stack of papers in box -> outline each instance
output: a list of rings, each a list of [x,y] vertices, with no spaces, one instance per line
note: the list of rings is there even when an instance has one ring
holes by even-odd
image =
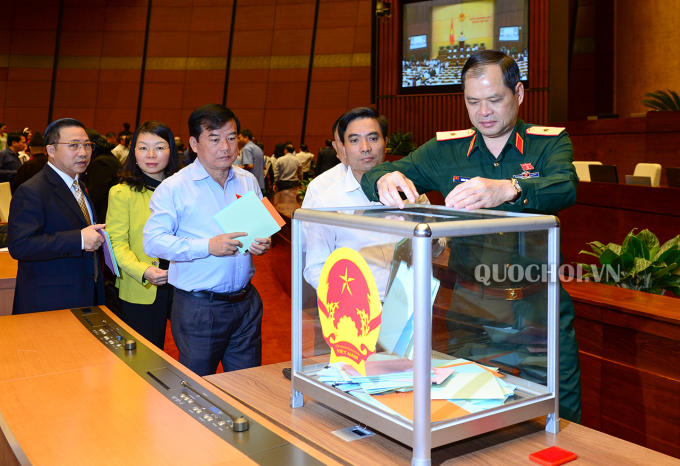
[[[478,412],[503,405],[514,394],[516,387],[504,381],[498,369],[462,359],[448,360],[432,359],[431,421],[436,422]],[[413,362],[408,359],[382,354],[377,354],[370,357],[366,364],[366,376],[362,376],[351,366],[340,363],[329,366],[317,372],[318,380],[345,392],[371,405],[397,416],[412,420],[413,416]]]

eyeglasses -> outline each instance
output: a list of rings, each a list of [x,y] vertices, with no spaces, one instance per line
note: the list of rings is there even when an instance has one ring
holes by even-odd
[[[155,152],[157,156],[158,155],[168,150],[170,146],[157,146],[153,148],[141,147],[135,149],[135,152],[140,154],[144,156],[148,154],[150,150]]]
[[[72,152],[76,152],[82,147],[87,152],[91,152],[96,147],[95,143],[88,142],[84,143],[78,142],[70,142],[66,143],[58,142],[53,144],[55,145],[60,144],[67,145],[68,150]]]

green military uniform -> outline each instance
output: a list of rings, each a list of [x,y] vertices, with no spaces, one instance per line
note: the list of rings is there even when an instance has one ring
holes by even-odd
[[[370,200],[379,201],[376,183],[381,176],[394,171],[399,171],[412,181],[420,193],[436,190],[446,196],[462,181],[454,178],[472,178],[478,176],[490,179],[517,179],[522,189],[520,198],[513,204],[503,204],[493,209],[497,210],[554,215],[575,203],[577,178],[573,163],[573,149],[568,135],[559,128],[532,126],[519,119],[500,155],[496,157],[487,149],[483,137],[474,129],[449,133],[442,133],[399,161],[382,164],[365,173],[361,181],[362,188]],[[560,287],[560,414],[563,418],[579,422],[581,416],[579,355],[573,324],[575,311],[572,300],[564,289]],[[518,244],[518,235],[487,235],[482,240],[484,246],[479,246],[480,238],[458,239],[451,251],[450,268],[466,279],[474,279],[471,272],[475,264],[530,263],[532,258],[519,258],[516,251],[508,253],[512,246]],[[505,303],[486,301],[470,304],[468,296],[461,300],[470,309],[490,308],[492,314],[503,305],[517,315],[531,316],[529,306],[543,307],[545,292],[524,300]],[[494,283],[493,286],[503,287],[505,283]],[[530,250],[532,243],[525,238]],[[536,252],[534,257],[541,257],[540,252]]]

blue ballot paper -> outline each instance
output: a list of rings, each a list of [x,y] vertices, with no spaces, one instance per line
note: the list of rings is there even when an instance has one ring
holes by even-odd
[[[385,351],[402,357],[406,356],[412,359],[413,355],[412,349],[414,330],[413,316],[414,302],[414,270],[403,261],[399,263],[398,270],[390,287],[383,306],[383,319],[380,330],[378,341]],[[440,283],[436,278],[431,277],[431,302],[434,302]]]
[[[245,253],[250,247],[256,238],[267,238],[280,230],[280,226],[260,199],[255,192],[251,191],[239,198],[234,202],[218,213],[213,217],[220,227],[225,233],[242,232],[246,232],[247,236],[236,238],[243,246],[238,248],[241,253]]]

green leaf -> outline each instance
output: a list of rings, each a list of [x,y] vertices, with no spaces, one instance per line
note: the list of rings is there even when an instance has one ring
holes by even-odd
[[[655,278],[659,278],[671,273],[676,267],[677,269],[677,264],[674,263],[670,265],[665,267],[659,268],[659,270],[655,271],[652,272],[652,277]]]
[[[631,254],[626,252],[622,254],[618,257],[611,261],[611,266],[615,269],[619,269],[623,274],[629,270],[634,267],[635,263],[634,258]]]
[[[625,252],[631,253],[634,257],[639,258],[650,259],[649,251],[644,243],[639,239],[635,236],[631,236],[628,242],[625,247]]]
[[[646,259],[639,257],[635,257],[634,259],[635,263],[632,272],[637,275],[641,275],[639,274],[652,266],[652,262]]]
[[[582,250],[578,253],[581,254],[585,254],[589,255],[600,258],[601,253],[596,253],[588,251]]]
[[[601,265],[607,265],[611,264],[612,261],[618,257],[618,254],[613,251],[610,249],[606,249],[602,254],[599,259]]]
[[[622,250],[622,246],[614,243],[609,243],[606,247],[606,249],[611,251],[615,253],[617,256],[621,254]]]
[[[651,232],[647,229],[640,231],[640,233],[635,236],[640,240],[646,245],[647,249],[651,251],[654,248],[659,246],[659,241],[657,237]]]
[[[658,254],[659,255],[659,259],[663,259],[660,257],[669,250],[674,249],[678,249],[680,246],[680,235],[677,236],[664,243],[660,248]]]
[[[587,272],[591,272],[592,266],[593,265],[582,263],[577,263],[575,262],[574,264],[580,267]]]
[[[674,101],[677,109],[678,107],[680,110],[680,97],[675,91],[669,90],[670,93],[673,98]]]
[[[651,108],[658,111],[665,111],[667,110],[664,105],[655,100],[645,99],[643,99],[642,102],[644,106]]]
[[[666,288],[666,290],[671,292],[677,296],[679,296],[680,298],[680,286],[676,286],[674,287],[670,287]]]
[[[677,262],[680,258],[680,249],[676,249],[676,247],[674,247],[661,254],[657,254],[657,260],[662,261],[668,263],[673,262]]]
[[[605,248],[606,246],[600,242],[594,241],[595,242],[588,243],[591,248],[591,250],[599,256]]]

